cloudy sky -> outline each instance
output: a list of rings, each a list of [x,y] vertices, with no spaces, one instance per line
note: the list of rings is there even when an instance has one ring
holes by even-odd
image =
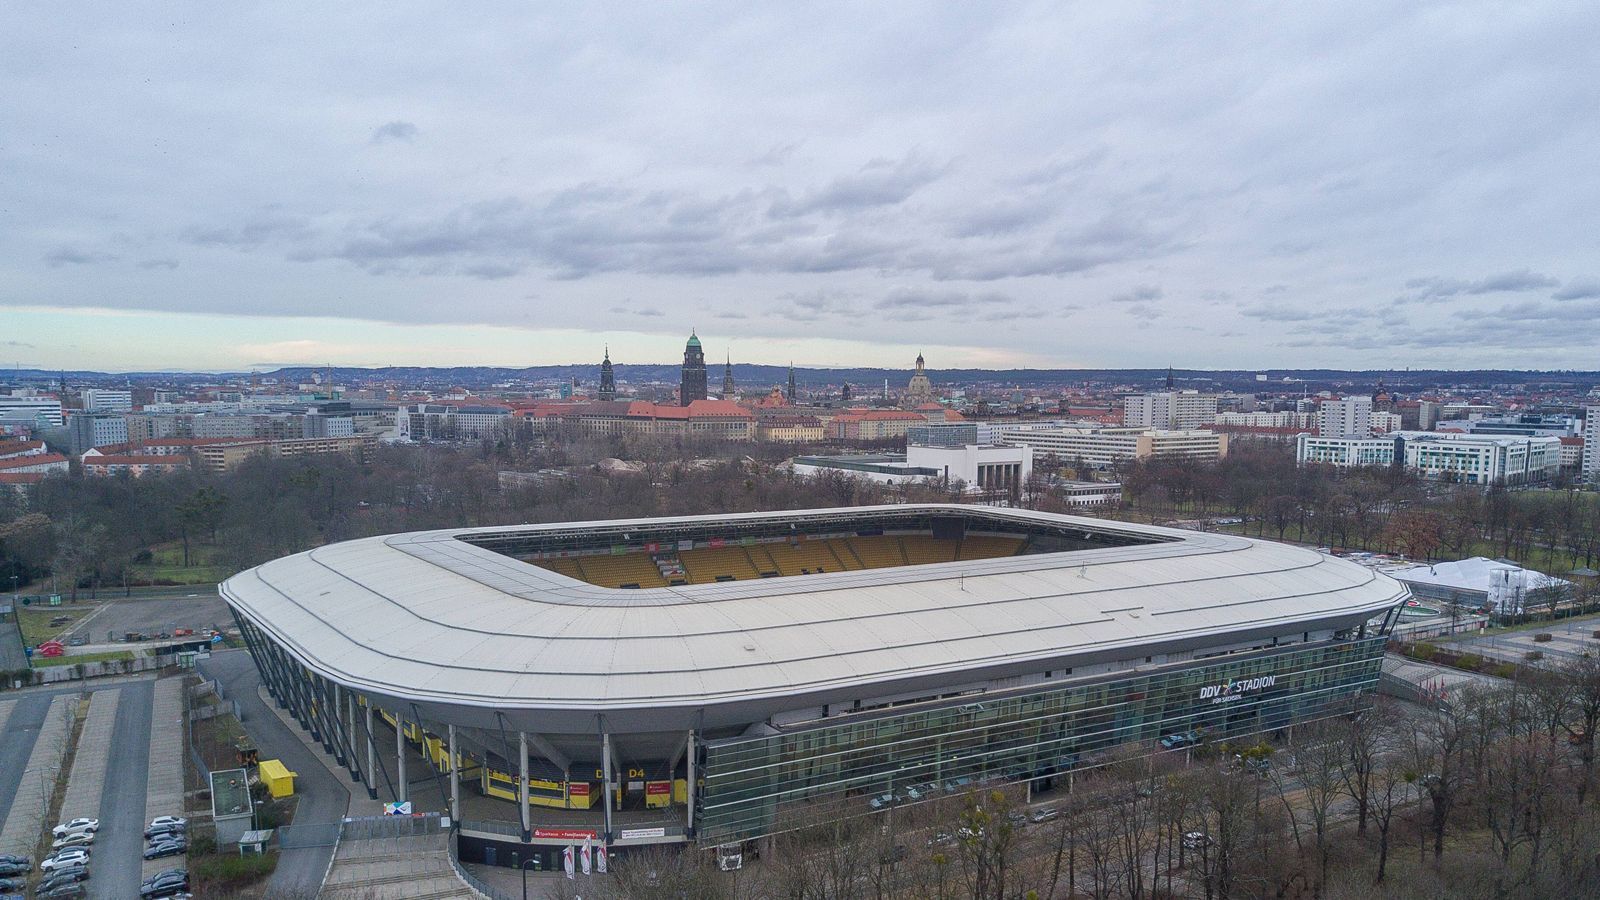
[[[931,365],[1600,367],[1600,11],[1588,2],[1428,3],[658,4],[243,4],[67,2],[0,5],[0,366],[236,369],[265,364],[540,364],[594,359],[607,342],[616,361],[671,361],[693,326],[714,358],[821,365],[902,365],[923,349]]]

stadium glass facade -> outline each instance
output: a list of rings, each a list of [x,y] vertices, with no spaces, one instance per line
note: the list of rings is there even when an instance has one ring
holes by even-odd
[[[1273,731],[1328,715],[1336,703],[1374,690],[1379,678],[1385,637],[1375,636],[1199,661],[1187,666],[1049,687],[1033,686],[1002,694],[974,695],[969,703],[945,701],[848,716],[835,724],[824,721],[768,736],[710,741],[704,746],[702,798],[695,817],[699,841],[722,843],[757,837],[814,821],[869,812],[869,797],[890,793],[911,801],[952,793],[981,782],[999,783],[1049,777],[1106,761],[1106,751],[1130,745],[1154,752],[1162,735],[1196,731],[1209,740]]]

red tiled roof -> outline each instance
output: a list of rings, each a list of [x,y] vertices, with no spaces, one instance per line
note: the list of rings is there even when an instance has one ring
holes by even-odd
[[[33,484],[40,483],[50,473],[40,472],[0,472],[0,484]]]
[[[0,459],[0,469],[21,468],[67,462],[67,458],[63,455],[52,453],[39,455]]]
[[[180,467],[189,465],[186,457],[164,455],[105,455],[97,457],[90,457],[83,460],[83,464],[87,467],[100,467],[116,465],[150,465]]]
[[[42,441],[14,440],[0,441],[0,458],[13,457],[23,454],[44,449],[46,444]]]

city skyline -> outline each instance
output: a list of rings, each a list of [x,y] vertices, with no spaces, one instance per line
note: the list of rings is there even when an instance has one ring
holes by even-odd
[[[602,343],[633,359],[670,360],[689,325],[722,335],[737,354],[813,366],[863,365],[927,352],[956,367],[1592,367],[1597,349],[1568,326],[1600,318],[1600,274],[1591,251],[1600,175],[1582,161],[1600,133],[1589,110],[1600,64],[1588,50],[1593,12],[1551,3],[1502,7],[1285,9],[1267,17],[1242,8],[832,8],[826,16],[792,10],[482,9],[470,20],[414,8],[318,12],[318,42],[287,17],[194,9],[175,23],[128,6],[81,18],[17,8],[0,36],[7,140],[0,157],[16,188],[0,213],[0,364],[51,368],[232,370],[272,364],[532,364],[579,361]]]

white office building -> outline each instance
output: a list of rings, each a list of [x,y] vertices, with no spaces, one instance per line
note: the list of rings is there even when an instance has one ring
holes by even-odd
[[[1048,454],[1064,462],[1082,461],[1087,466],[1099,469],[1109,468],[1121,462],[1154,457],[1183,457],[1207,460],[1219,459],[1227,454],[1228,440],[1227,435],[1205,430],[1165,430],[1130,427],[1065,426],[1045,429],[1003,427],[1000,437],[1005,443],[1033,448],[1037,453]]]
[[[487,438],[497,438],[505,434],[511,421],[511,411],[508,407],[426,403],[401,407],[397,416],[397,438],[404,441],[441,440],[477,440]]]
[[[1318,434],[1323,437],[1365,437],[1372,434],[1372,402],[1369,396],[1352,396],[1341,399],[1322,400],[1318,408]]]
[[[92,388],[81,391],[81,395],[85,410],[93,412],[108,412],[125,413],[133,411],[132,391],[110,389]]]
[[[1281,411],[1273,412],[1259,411],[1257,412],[1220,412],[1215,416],[1214,424],[1235,427],[1260,428],[1311,428],[1316,418],[1314,414],[1294,411]]]
[[[1303,464],[1322,464],[1343,467],[1403,465],[1425,477],[1477,485],[1534,483],[1548,480],[1560,470],[1560,438],[1423,432],[1396,432],[1380,437],[1331,437],[1300,435],[1297,440],[1297,461]]]
[[[1583,434],[1584,441],[1581,469],[1585,478],[1592,481],[1600,481],[1600,406],[1587,406]]]
[[[0,423],[18,424],[30,426],[61,427],[65,422],[61,401],[53,396],[31,395],[0,395]]]
[[[1189,430],[1213,424],[1218,412],[1218,397],[1211,395],[1202,395],[1194,391],[1150,393],[1127,397],[1124,401],[1124,425],[1130,427],[1172,430]]]

